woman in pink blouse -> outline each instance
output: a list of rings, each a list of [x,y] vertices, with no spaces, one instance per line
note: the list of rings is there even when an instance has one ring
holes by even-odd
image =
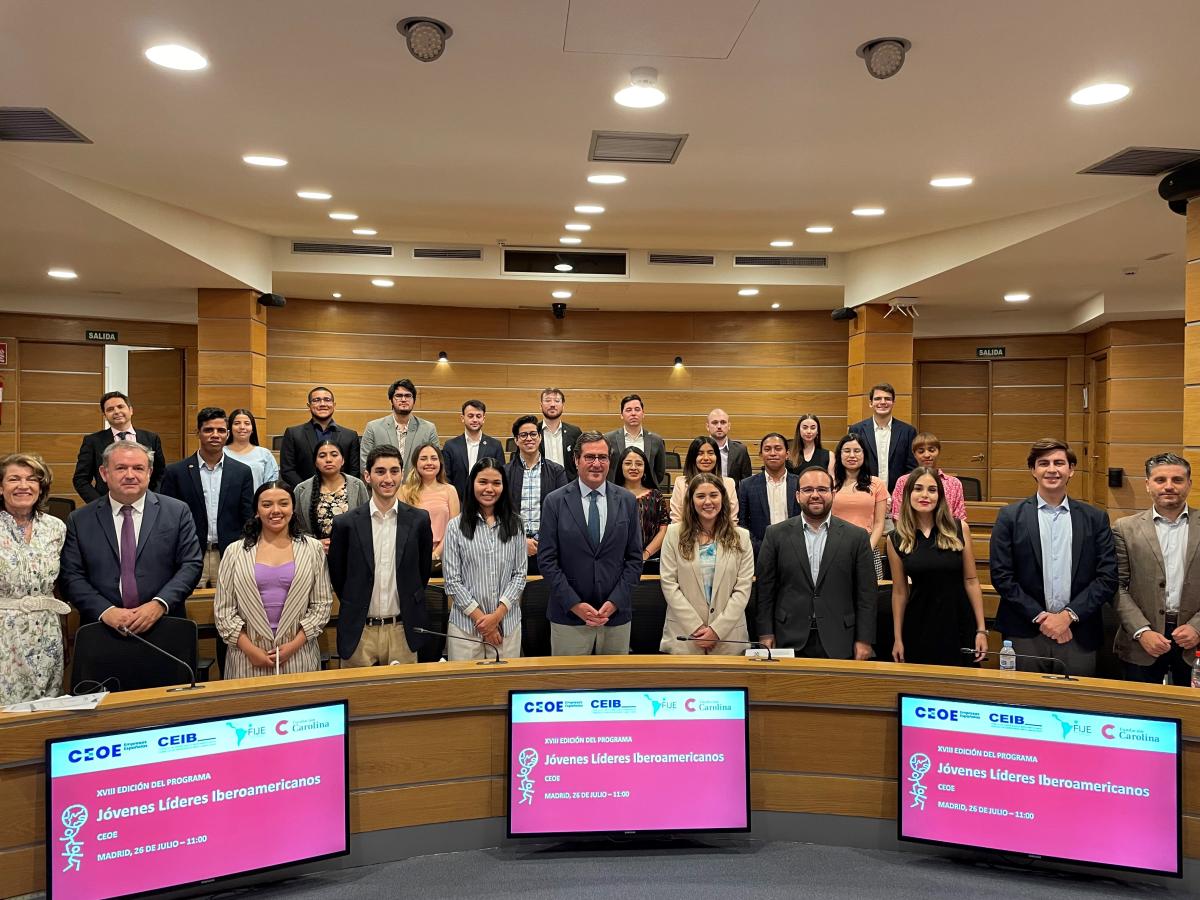
[[[848,434],[839,441],[834,454],[834,495],[832,507],[832,514],[869,532],[871,545],[875,552],[876,577],[882,577],[882,559],[879,547],[883,531],[888,495],[886,485],[880,478],[870,475],[865,466],[865,453],[859,438],[852,434]]]
[[[402,502],[424,509],[429,513],[433,535],[433,559],[436,567],[440,567],[444,536],[448,522],[460,514],[460,504],[456,490],[447,481],[443,456],[439,447],[432,443],[425,443],[415,449],[411,456],[412,464],[399,495]]]
[[[952,515],[957,521],[967,521],[967,513],[962,484],[956,477],[948,475],[938,468],[937,463],[940,453],[940,441],[934,434],[927,432],[919,432],[913,440],[912,449],[919,467],[935,469],[942,484],[944,497]],[[889,517],[894,521],[899,519],[904,489],[908,477],[906,473],[897,480],[891,499]]]

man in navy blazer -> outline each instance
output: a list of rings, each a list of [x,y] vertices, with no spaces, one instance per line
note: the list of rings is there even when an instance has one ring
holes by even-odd
[[[917,465],[911,445],[916,436],[916,429],[910,424],[894,418],[892,412],[895,400],[895,390],[891,384],[883,383],[872,386],[868,396],[874,415],[850,426],[849,432],[859,437],[865,452],[866,464],[870,474],[886,481],[889,497],[899,477],[912,471]],[[887,443],[887,453],[881,457],[879,447],[882,442]]]
[[[498,439],[483,433],[486,416],[486,406],[481,400],[473,399],[462,404],[460,418],[464,426],[464,433],[446,441],[442,449],[447,479],[456,489],[461,504],[465,497],[469,473],[478,460],[492,457],[503,467],[505,460],[503,447]]]
[[[195,530],[204,554],[201,586],[215,586],[221,555],[227,546],[241,537],[246,523],[253,515],[253,474],[249,467],[225,454],[224,448],[229,432],[226,411],[215,407],[200,409],[197,418],[198,452],[166,467],[159,493],[185,502],[194,517]]]
[[[784,436],[776,432],[765,435],[760,444],[760,456],[764,465],[764,470],[738,482],[739,525],[746,528],[750,534],[754,554],[757,558],[767,527],[802,513],[797,497],[798,475],[787,473],[788,446]],[[774,496],[777,514],[772,516],[770,489]]]
[[[1076,456],[1065,442],[1045,438],[1033,444],[1027,461],[1038,490],[1034,496],[1006,506],[997,516],[990,539],[990,577],[1000,599],[995,622],[1004,639],[1013,641],[1019,670],[1048,672],[1061,671],[1063,666],[1072,675],[1092,675],[1096,668],[1096,652],[1102,640],[1102,608],[1113,599],[1117,588],[1117,562],[1114,538],[1106,512],[1082,502],[1067,499],[1067,484],[1075,472]],[[1055,658],[1063,664],[1021,658],[1020,654]]]
[[[147,491],[152,470],[148,448],[125,440],[106,449],[100,470],[109,488],[108,493],[70,514],[61,559],[59,587],[64,598],[79,610],[82,623],[101,621],[113,628],[143,634],[163,615],[185,616],[185,600],[195,588],[203,564],[192,517],[185,503]],[[132,549],[124,546],[127,536],[133,536]]]
[[[579,477],[548,495],[542,507],[538,556],[539,569],[550,587],[547,614],[551,624],[551,654],[555,656],[629,653],[632,611],[632,592],[640,578],[643,564],[641,531],[636,500],[631,492],[607,480],[609,465],[609,445],[603,433],[592,431],[582,433],[574,450]]]

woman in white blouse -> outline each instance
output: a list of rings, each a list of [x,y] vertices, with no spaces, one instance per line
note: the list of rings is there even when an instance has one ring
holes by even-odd
[[[707,435],[698,437],[691,442],[684,461],[683,474],[675,479],[669,508],[671,523],[681,522],[685,504],[685,495],[694,477],[702,473],[714,474],[722,479],[729,502],[732,525],[737,526],[739,508],[735,482],[731,478],[720,476],[720,449],[713,437]]]
[[[279,476],[279,468],[274,456],[270,450],[259,445],[259,437],[255,418],[250,410],[243,408],[231,410],[229,418],[229,434],[224,450],[225,454],[251,468],[253,480],[253,486],[255,490],[263,483],[277,480]]]

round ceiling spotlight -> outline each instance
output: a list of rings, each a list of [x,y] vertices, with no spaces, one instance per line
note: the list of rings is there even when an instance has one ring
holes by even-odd
[[[876,38],[859,46],[856,50],[856,55],[864,59],[868,72],[876,79],[888,79],[897,74],[903,66],[908,51],[912,46],[910,41],[897,37]]]
[[[208,65],[208,60],[201,54],[196,51],[184,46],[176,44],[167,44],[150,47],[146,50],[144,55],[150,61],[158,66],[179,71],[195,71],[205,69]]]
[[[593,204],[581,204],[574,206],[575,213],[594,215],[605,213],[605,207]]]
[[[834,229],[833,226],[823,225],[812,225],[814,226],[809,226],[805,229],[807,233],[816,234],[825,234],[832,233]]]
[[[1023,291],[1016,292],[1011,292],[1004,294],[1004,301],[1012,303],[1026,302],[1031,298],[1031,294]]]
[[[614,185],[624,183],[626,180],[625,176],[616,174],[594,174],[587,177],[587,182],[598,185]]]
[[[1129,95],[1131,90],[1127,85],[1116,83],[1101,83],[1088,86],[1073,93],[1070,98],[1071,102],[1076,105],[1087,106],[1105,105],[1123,99]]]
[[[394,286],[394,281],[386,278],[375,278],[370,281],[373,286],[384,288],[389,288]]]
[[[364,228],[356,228],[352,229],[352,234],[363,236],[373,236],[377,235],[377,229],[362,227]]]
[[[570,299],[572,296],[572,292],[567,290],[554,290],[551,295],[554,299],[561,300]]]
[[[756,296],[759,294],[759,289],[755,288],[744,288],[737,291],[739,296],[747,297]]]
[[[631,108],[651,108],[662,104],[666,99],[666,94],[657,87],[658,72],[654,67],[637,67],[630,72],[630,84],[613,95],[614,101],[620,105]]]
[[[333,197],[330,192],[319,190],[306,190],[297,190],[297,196],[302,199],[318,201],[324,201],[329,200]]]
[[[970,176],[948,176],[946,177],[936,177],[930,180],[929,184],[934,187],[939,188],[955,188],[969,186],[973,184],[974,179]]]
[[[245,154],[242,158],[246,164],[254,166],[270,168],[276,168],[285,167],[288,163],[286,158],[271,155],[253,154]]]
[[[397,31],[405,38],[407,47],[411,55],[420,62],[433,62],[440,58],[444,52],[446,42],[452,35],[452,29],[444,22],[425,16],[417,16],[403,19],[396,24]]]
[[[555,264],[554,269],[559,272],[568,272],[573,271],[573,267],[570,263],[563,262]]]
[[[853,215],[860,217],[877,217],[882,216],[887,212],[883,207],[858,207],[851,210]]]
[[[77,274],[74,270],[65,268],[53,268],[47,271],[47,276],[61,280],[72,280],[78,278]]]

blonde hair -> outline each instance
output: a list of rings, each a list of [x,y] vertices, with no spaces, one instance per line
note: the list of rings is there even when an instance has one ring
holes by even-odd
[[[19,465],[31,469],[39,479],[40,485],[38,498],[35,502],[35,511],[45,513],[53,481],[52,471],[40,455],[20,452],[7,455],[0,459],[0,481],[4,478],[10,466]],[[0,509],[5,509],[4,499],[0,495]]]
[[[901,553],[911,553],[915,546],[917,530],[916,517],[911,504],[911,495],[918,479],[925,476],[932,477],[937,487],[938,498],[934,513],[934,527],[937,548],[942,550],[963,551],[964,545],[956,521],[951,513],[945,497],[944,486],[935,468],[917,467],[908,474],[900,507],[900,517],[896,523],[895,530],[898,537],[898,548]]]
[[[692,498],[701,485],[709,484],[717,487],[722,499],[721,509],[717,516],[714,529],[714,539],[718,546],[730,551],[735,551],[741,546],[730,512],[730,500],[722,478],[711,473],[700,473],[691,478],[687,488],[681,520],[682,525],[679,541],[680,554],[685,559],[690,560],[694,558],[699,530],[699,522]]]
[[[448,484],[445,472],[445,464],[444,457],[440,449],[430,441],[422,444],[415,449],[409,457],[409,471],[399,492],[399,497],[401,501],[411,506],[418,506],[423,486],[422,477],[417,466],[417,458],[427,448],[433,448],[439,460],[439,470],[435,479],[438,483]]]

